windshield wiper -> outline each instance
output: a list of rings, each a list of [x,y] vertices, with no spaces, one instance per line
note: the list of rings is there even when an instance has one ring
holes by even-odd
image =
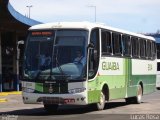
[[[56,64],[62,76],[62,78],[66,81],[68,81],[66,76],[65,75],[65,74],[61,67],[59,63],[58,59],[57,55],[58,57],[58,49],[57,47],[57,51],[55,56]]]

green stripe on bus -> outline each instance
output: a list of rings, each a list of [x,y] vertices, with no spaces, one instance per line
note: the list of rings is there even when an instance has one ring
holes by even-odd
[[[43,92],[43,83],[36,83],[35,86],[35,90],[39,92]]]

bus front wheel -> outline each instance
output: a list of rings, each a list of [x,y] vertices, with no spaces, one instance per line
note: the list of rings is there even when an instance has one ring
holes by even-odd
[[[57,112],[58,108],[58,105],[56,104],[44,104],[44,108],[48,113],[52,113]]]
[[[106,101],[105,97],[106,97],[103,91],[101,91],[100,98],[99,102],[96,104],[97,110],[103,110],[105,106],[105,99]]]

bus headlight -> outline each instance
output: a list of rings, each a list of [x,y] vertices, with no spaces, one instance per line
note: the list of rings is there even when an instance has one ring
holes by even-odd
[[[32,93],[35,91],[34,89],[30,88],[23,87],[22,90],[23,92]]]
[[[68,93],[72,94],[76,93],[80,93],[85,91],[87,89],[85,88],[74,88],[76,89],[72,89],[68,90]]]

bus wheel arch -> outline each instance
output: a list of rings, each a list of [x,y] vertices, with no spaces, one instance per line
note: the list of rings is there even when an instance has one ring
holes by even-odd
[[[109,88],[107,84],[104,84],[102,88],[102,90],[105,96],[105,100],[108,101],[109,101]]]
[[[141,85],[142,91],[142,96],[143,94],[144,89],[143,86],[143,82],[141,80],[139,83],[140,87]]]

